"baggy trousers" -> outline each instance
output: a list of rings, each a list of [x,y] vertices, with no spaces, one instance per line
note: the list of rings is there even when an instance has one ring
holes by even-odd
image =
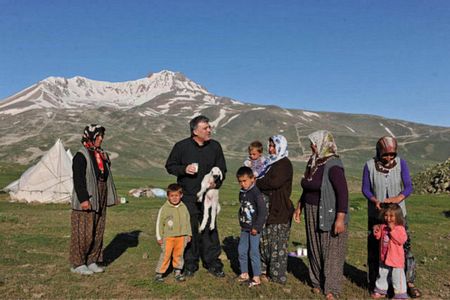
[[[88,265],[92,263],[101,263],[103,260],[103,238],[105,230],[106,216],[107,186],[106,188],[106,182],[98,181],[99,199],[99,211],[82,211],[72,210],[71,215],[71,235],[69,261],[74,268],[82,265]]]
[[[174,269],[179,270],[183,269],[184,263],[183,253],[185,248],[188,241],[188,236],[178,236],[176,237],[169,237],[163,238],[163,243],[161,246],[162,251],[156,268],[156,273],[164,274],[167,270],[170,264],[172,259],[172,265]]]
[[[306,204],[305,209],[305,223],[307,238],[307,242],[309,266],[309,274],[313,287],[322,289],[325,294],[331,293],[338,294],[341,292],[343,277],[343,272],[347,247],[348,231],[343,232],[336,236],[332,231],[321,231],[318,227],[318,207],[314,205]]]

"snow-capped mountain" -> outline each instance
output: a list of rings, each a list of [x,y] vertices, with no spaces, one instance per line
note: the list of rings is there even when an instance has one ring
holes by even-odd
[[[167,93],[171,93],[171,97],[179,98],[184,101],[194,100],[202,98],[204,102],[214,104],[218,97],[213,95],[200,85],[187,78],[183,74],[165,70],[160,72],[150,74],[148,77],[132,81],[114,83],[101,81],[97,81],[78,76],[68,79],[60,77],[49,77],[18,93],[6,99],[0,103],[0,114],[10,114],[15,115],[29,110],[43,108],[62,108],[67,109],[96,107],[105,106],[123,110],[139,106],[158,97]]]
[[[247,155],[247,146],[251,141],[259,140],[265,143],[269,137],[275,134],[282,134],[287,138],[289,146],[289,157],[297,169],[304,169],[304,165],[310,154],[308,135],[315,130],[324,129],[331,131],[335,137],[348,174],[360,178],[361,169],[367,159],[374,155],[374,147],[378,138],[385,135],[397,136],[401,155],[408,160],[413,171],[444,161],[450,156],[450,128],[431,126],[399,120],[387,119],[380,116],[325,112],[312,112],[299,109],[286,109],[276,106],[255,105],[212,94],[200,85],[190,80],[182,74],[169,71],[161,71],[139,80],[115,83],[96,81],[78,76],[70,79],[50,77],[0,102],[0,173],[2,164],[18,164],[28,165],[34,162],[59,138],[70,148],[75,151],[80,147],[80,136],[85,124],[101,123],[107,130],[104,146],[111,153],[116,174],[134,175],[165,174],[164,165],[173,143],[190,135],[188,123],[191,118],[200,114],[208,116],[214,129],[214,138],[220,141],[230,168],[239,166]],[[299,102],[298,106],[308,106],[308,104]]]

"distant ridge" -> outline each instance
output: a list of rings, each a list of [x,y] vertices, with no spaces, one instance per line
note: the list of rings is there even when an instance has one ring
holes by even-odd
[[[33,164],[59,137],[73,152],[78,149],[82,129],[88,123],[100,123],[107,128],[105,148],[111,152],[116,174],[134,175],[165,174],[164,166],[168,153],[175,142],[182,138],[189,136],[188,121],[196,115],[203,114],[209,117],[214,128],[214,138],[221,142],[231,171],[242,163],[247,154],[246,147],[252,140],[260,140],[265,144],[269,136],[276,134],[285,134],[289,144],[289,157],[294,163],[297,174],[301,174],[310,153],[307,135],[315,130],[326,129],[333,133],[337,141],[339,153],[343,159],[348,175],[359,178],[365,161],[374,155],[376,141],[381,136],[392,135],[398,138],[400,155],[407,159],[413,172],[446,160],[450,155],[450,128],[426,125],[401,120],[387,119],[380,116],[326,112],[313,112],[300,109],[285,109],[280,107],[250,104],[226,97],[214,95],[201,85],[191,80],[182,73],[163,70],[138,80],[114,83],[93,80],[78,76],[71,78],[49,77],[0,102],[0,125],[2,136],[0,143],[0,159],[2,163]],[[299,106],[309,106],[300,101]]]

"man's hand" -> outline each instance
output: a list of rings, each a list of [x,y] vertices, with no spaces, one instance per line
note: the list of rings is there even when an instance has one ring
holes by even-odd
[[[87,211],[87,210],[91,210],[91,204],[89,200],[84,200],[86,201],[81,202],[80,207],[81,205],[81,209]]]
[[[158,242],[157,243],[161,246],[163,244],[163,240],[161,239],[156,241]]]
[[[185,169],[185,172],[188,174],[193,175],[197,173],[197,167],[196,165],[192,163],[192,164],[187,165]]]
[[[251,229],[250,234],[254,236],[258,234],[258,231],[255,229]]]

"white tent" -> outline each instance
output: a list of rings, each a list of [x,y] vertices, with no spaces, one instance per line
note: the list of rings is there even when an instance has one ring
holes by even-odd
[[[58,139],[52,148],[47,152],[44,155],[38,163],[30,168],[22,174],[20,178],[7,186],[4,190],[10,193],[11,200],[23,202],[56,203],[66,203],[70,202],[73,188],[72,173],[72,161],[65,149],[60,139]]]

